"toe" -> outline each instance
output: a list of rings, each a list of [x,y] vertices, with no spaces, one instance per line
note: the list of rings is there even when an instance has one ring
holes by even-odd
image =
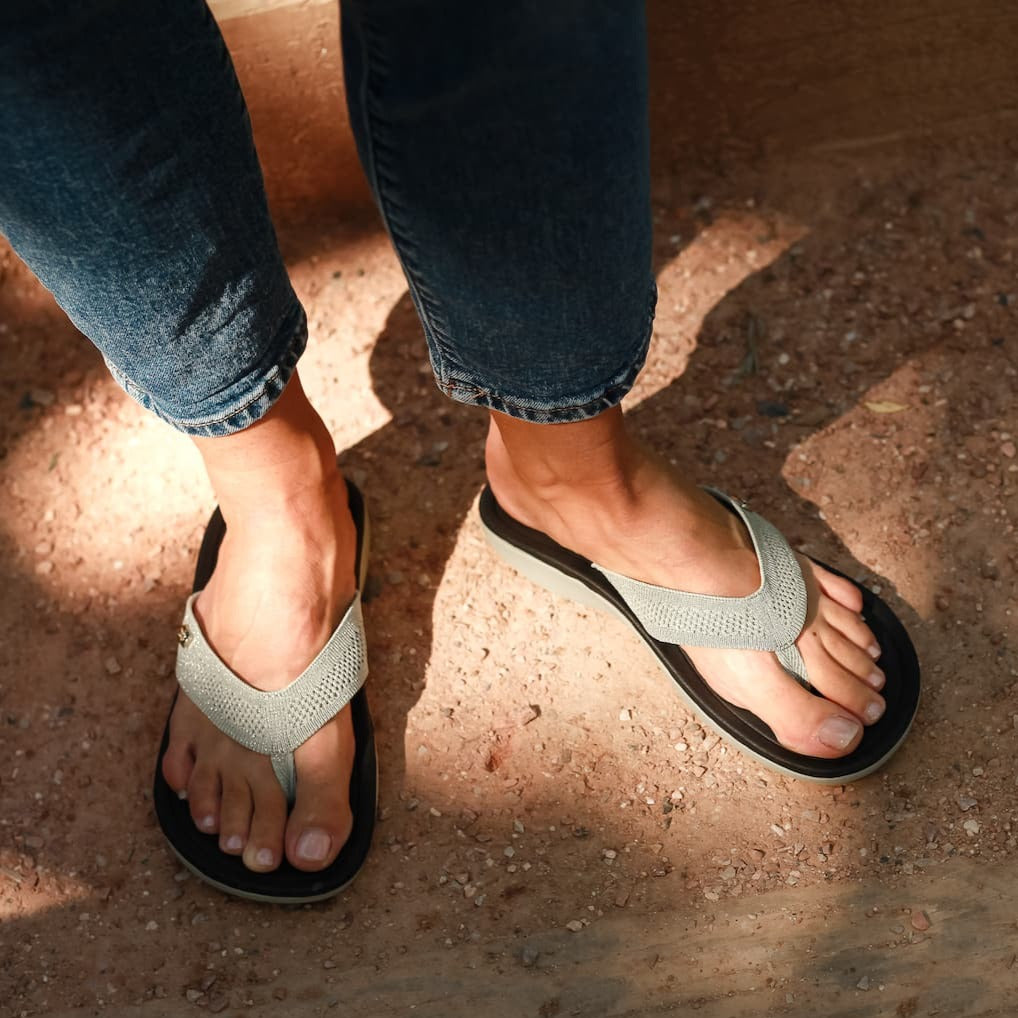
[[[865,724],[872,724],[884,714],[885,702],[870,684],[863,681],[828,652],[823,634],[824,627],[818,626],[808,639],[800,639],[799,645],[811,684],[817,692],[832,703],[848,711]],[[830,636],[831,642],[836,642],[836,637]]]
[[[353,760],[354,742],[349,707],[295,751],[297,774],[297,797],[286,828],[286,854],[292,865],[300,870],[313,871],[323,869],[332,863],[345,843],[352,828],[352,816],[349,804],[349,783]]]
[[[768,725],[779,743],[790,750],[808,756],[835,758],[848,754],[858,745],[863,733],[863,724],[851,709],[809,691],[785,672],[772,653],[747,651],[729,652],[715,649],[691,648],[687,651],[699,673],[706,677],[715,691],[726,700],[753,713]],[[799,643],[811,680],[829,667],[840,668],[827,654],[817,638],[811,637],[809,649]],[[865,691],[868,687],[845,671],[846,684]],[[817,668],[817,655],[822,655],[823,669]]]
[[[168,785],[182,798],[186,797],[194,765],[194,757],[192,747],[184,740],[171,739],[162,760],[162,774]]]
[[[875,635],[859,614],[827,599],[823,608],[823,615],[826,621],[839,631],[842,635],[862,649],[874,660],[879,659],[881,651]]]
[[[203,833],[214,834],[219,830],[220,797],[221,789],[220,776],[218,770],[199,761],[193,769],[187,789],[190,811],[195,824]]]
[[[861,740],[863,728],[858,719],[835,703],[812,694],[786,676],[778,689],[773,689],[767,704],[759,706],[757,713],[769,724],[781,744],[801,754],[827,758],[836,758],[850,753]]]
[[[243,850],[243,861],[249,869],[259,872],[268,872],[278,867],[283,857],[283,837],[287,813],[286,799],[267,758],[257,777],[250,787],[253,807],[248,838]]]
[[[833,660],[875,690],[879,690],[884,686],[886,679],[884,673],[875,663],[871,655],[856,643],[847,638],[837,629],[831,626],[825,625],[819,628],[819,637],[824,648]]]
[[[246,845],[250,828],[253,802],[249,785],[242,777],[228,774],[223,777],[223,790],[220,814],[219,831],[219,841],[221,850],[228,854],[240,855]]]
[[[848,579],[837,575],[814,563],[810,563],[819,586],[822,592],[834,601],[849,610],[858,613],[862,611],[863,604],[862,595],[858,587]]]

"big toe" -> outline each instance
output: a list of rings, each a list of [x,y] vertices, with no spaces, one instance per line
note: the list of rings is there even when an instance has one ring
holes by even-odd
[[[836,758],[849,754],[858,746],[863,734],[863,725],[853,714],[837,704],[807,691],[786,675],[779,689],[763,704],[758,705],[755,711],[772,729],[779,742],[787,748],[804,755],[826,758]]]
[[[295,868],[307,871],[317,871],[325,868],[333,862],[349,836],[352,826],[352,816],[349,803],[349,787],[354,745],[348,708],[295,751],[297,782],[296,800],[287,824],[285,840],[287,858]]]

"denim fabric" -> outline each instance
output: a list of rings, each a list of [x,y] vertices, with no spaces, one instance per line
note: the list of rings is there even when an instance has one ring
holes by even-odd
[[[186,433],[215,436],[239,430],[260,417],[281,393],[306,342],[306,323],[278,251],[243,99],[221,36],[203,0],[91,0],[73,5],[45,0],[5,0],[0,7],[0,229],[81,330],[101,349],[116,379],[145,406]]]
[[[646,45],[642,2],[634,0],[343,0],[343,52],[348,106],[360,156],[400,259],[427,336],[436,380],[448,396],[535,422],[575,421],[597,414],[622,400],[644,362],[656,298],[651,266]]]
[[[359,151],[422,319],[438,384],[451,397],[537,422],[581,420],[616,404],[630,387],[646,354],[654,303],[651,267],[645,47],[642,4],[633,0],[346,0],[342,15],[347,96]],[[0,13],[0,228],[82,331],[100,347],[118,381],[138,400],[184,432],[216,436],[244,428],[267,410],[289,378],[306,341],[306,320],[286,277],[268,214],[244,103],[218,30],[200,0],[90,0],[74,5],[8,0]]]

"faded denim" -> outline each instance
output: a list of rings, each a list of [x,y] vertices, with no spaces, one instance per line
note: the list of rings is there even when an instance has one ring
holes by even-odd
[[[358,151],[423,324],[438,385],[452,398],[537,422],[581,421],[617,403],[633,383],[646,355],[655,297],[651,270],[645,37],[642,4],[630,1],[345,0],[342,11],[344,73]],[[115,377],[135,399],[183,432],[208,436],[229,434],[257,420],[281,393],[306,344],[306,318],[285,273],[268,211],[244,101],[218,28],[201,0],[89,0],[75,5],[9,0],[0,8],[0,228],[80,329],[99,346]]]

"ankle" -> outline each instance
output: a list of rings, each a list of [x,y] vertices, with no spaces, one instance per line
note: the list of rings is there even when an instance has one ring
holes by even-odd
[[[209,470],[209,475],[220,509],[229,528],[235,531],[269,532],[282,530],[311,535],[334,530],[337,517],[348,517],[345,482],[332,453],[326,457],[309,454],[292,456],[265,469],[232,472]]]
[[[622,508],[635,505],[647,454],[625,431],[620,413],[575,424],[533,424],[493,415],[486,445],[486,463],[489,480],[497,496],[510,487],[525,492],[529,497],[551,505],[596,500],[606,507]]]
[[[329,508],[337,502],[345,507],[343,481],[336,464],[334,444],[324,423],[304,394],[299,377],[295,374],[277,402],[262,419],[246,429],[227,436],[195,440],[222,511],[230,526],[268,526],[274,523],[289,526],[304,522],[312,529],[318,529],[329,517]]]

